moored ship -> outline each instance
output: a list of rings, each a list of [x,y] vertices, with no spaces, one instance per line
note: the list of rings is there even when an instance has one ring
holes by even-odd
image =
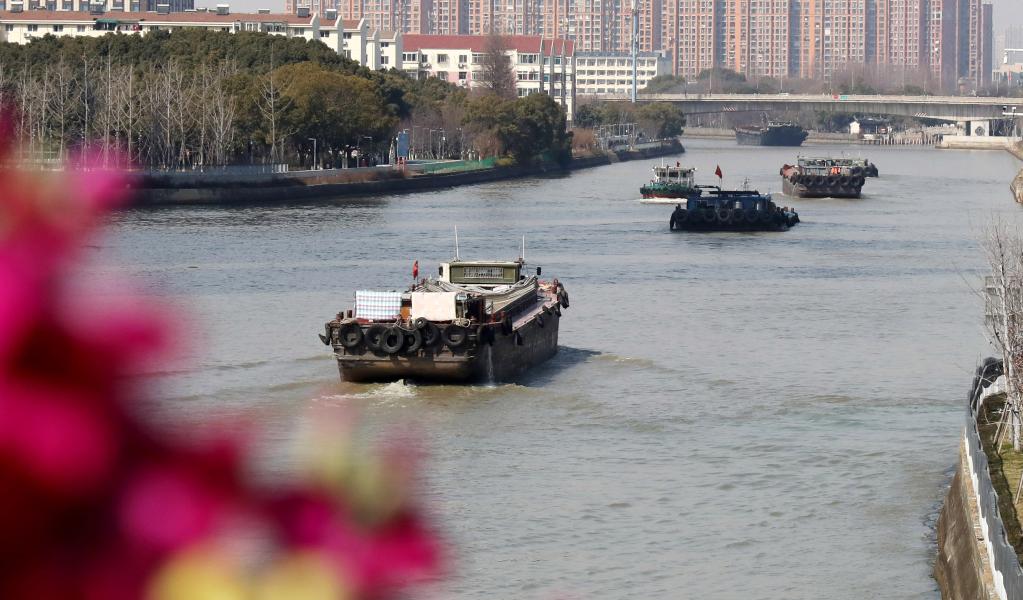
[[[735,128],[736,141],[741,145],[768,146],[800,146],[809,135],[799,124],[787,122],[769,122],[765,125],[759,126],[743,126]]]
[[[799,222],[798,212],[788,207],[779,207],[774,203],[770,194],[763,194],[755,190],[723,190],[716,186],[700,186],[708,190],[707,194],[698,198],[689,198],[685,204],[679,203],[671,215],[669,222],[669,230],[677,231],[785,231]]]
[[[456,259],[441,264],[438,277],[419,280],[404,292],[357,291],[354,307],[326,324],[321,341],[333,347],[342,380],[360,382],[409,380],[462,383],[467,382],[506,381],[554,355],[557,350],[559,324],[563,309],[569,306],[567,291],[558,280],[544,281],[539,279],[541,270],[528,277],[522,274],[525,261],[464,261]]]
[[[780,170],[783,186],[783,193],[791,197],[804,198],[859,198],[865,179],[862,167],[843,165],[841,159],[799,157],[796,165],[784,165]]]
[[[682,167],[678,162],[675,167],[662,165],[653,167],[654,177],[650,182],[640,187],[640,193],[644,199],[664,198],[673,199],[680,199],[700,196],[702,192],[695,182],[694,176],[696,168]]]

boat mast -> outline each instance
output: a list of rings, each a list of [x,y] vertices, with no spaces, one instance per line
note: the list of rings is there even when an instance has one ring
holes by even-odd
[[[458,237],[457,226],[454,226],[455,248],[455,261],[460,260],[459,253],[459,246]]]

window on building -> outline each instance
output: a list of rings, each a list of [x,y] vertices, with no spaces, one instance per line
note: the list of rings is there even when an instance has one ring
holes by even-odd
[[[31,24],[27,25],[27,31],[32,32],[36,32],[38,29],[38,25],[36,24]]]
[[[403,62],[418,62],[420,56],[415,51],[411,53],[403,53],[402,58]]]
[[[52,26],[52,28],[53,32],[57,33],[63,31],[64,27],[62,24],[56,24]]]
[[[467,62],[467,55],[459,55],[458,58],[458,63],[461,64],[466,64]]]
[[[344,32],[343,35],[343,39],[351,39],[352,37],[352,33],[350,32]]]
[[[483,57],[485,56],[481,53],[473,53],[472,56],[472,64],[479,64],[483,62]]]
[[[345,49],[344,52],[344,56],[349,59],[353,58],[352,57],[351,50],[347,49]]]
[[[304,35],[304,28],[295,28],[294,31],[294,35]]]
[[[390,47],[390,43],[388,42],[381,42],[380,45],[381,49],[386,49]]]
[[[447,64],[448,62],[448,55],[446,54],[438,54],[437,57],[437,63],[440,64]]]
[[[459,71],[458,76],[459,80],[463,81],[467,79],[467,72],[463,71]]]
[[[5,31],[8,32],[13,32],[14,28],[15,27],[11,24],[5,24]]]
[[[329,38],[330,36],[330,31],[325,30],[321,30],[319,33],[319,37],[322,38]]]
[[[389,57],[385,55],[380,57],[380,61],[381,65],[388,65],[389,63]]]

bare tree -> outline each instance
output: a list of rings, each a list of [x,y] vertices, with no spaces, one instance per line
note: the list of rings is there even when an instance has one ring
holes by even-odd
[[[287,96],[275,71],[273,43],[271,41],[270,52],[270,63],[268,71],[261,83],[261,94],[259,108],[267,122],[269,129],[271,150],[270,155],[271,163],[279,159],[277,148],[279,142],[283,144],[283,136],[280,130],[280,121],[282,113],[291,105],[291,100]]]
[[[997,222],[988,228],[983,244],[992,273],[985,279],[987,325],[992,340],[1001,352],[1007,388],[1006,408],[996,436],[996,447],[1007,430],[1011,431],[1013,449],[1019,451],[1021,446],[1020,433],[1020,409],[1023,386],[1020,376],[1023,371],[1023,240],[1018,232],[1011,234],[1003,223]]]
[[[511,67],[511,59],[507,53],[507,45],[503,37],[495,33],[491,33],[488,37],[485,51],[482,57],[481,69],[482,87],[492,93],[502,98],[511,99],[516,96],[516,79]],[[538,69],[542,69],[542,66],[538,65]]]

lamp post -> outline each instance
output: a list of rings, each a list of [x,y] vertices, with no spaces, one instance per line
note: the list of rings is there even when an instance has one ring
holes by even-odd
[[[361,150],[361,141],[364,139],[369,139],[369,145],[371,151],[372,149],[373,140],[372,136],[360,136],[359,140],[360,146],[360,159],[365,160],[366,164],[365,166],[369,166],[369,160],[364,158],[363,157],[363,153]]]
[[[317,140],[314,138],[307,138],[313,142],[313,170],[316,170],[317,166]]]
[[[1012,132],[1012,137],[1016,137],[1017,131],[1017,118],[1019,114],[1017,111],[1018,107],[1016,106],[1012,106],[1002,105],[1003,112],[1003,116],[1008,116],[1011,118],[1013,131]]]

